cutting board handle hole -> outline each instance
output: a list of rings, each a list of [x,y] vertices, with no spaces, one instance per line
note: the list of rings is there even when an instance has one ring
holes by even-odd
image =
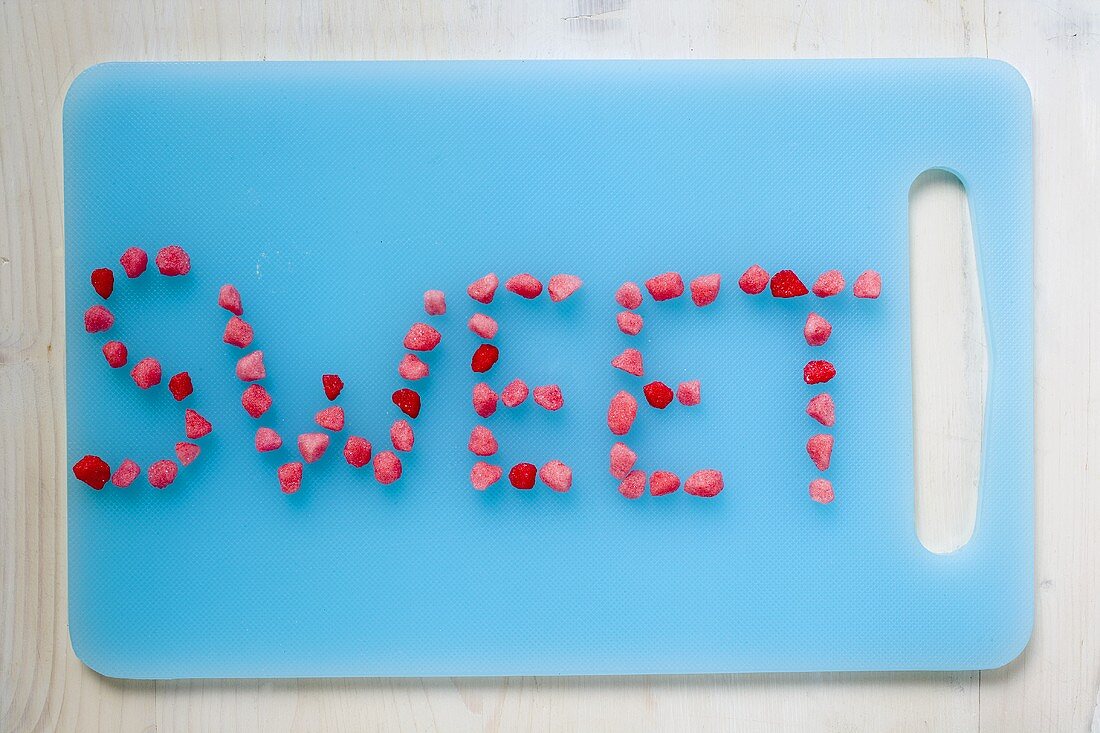
[[[910,305],[912,344],[915,520],[916,535],[927,550],[940,554],[954,552],[970,541],[977,519],[988,365],[988,349],[971,212],[966,190],[958,175],[936,167],[925,171],[914,180],[909,192]]]

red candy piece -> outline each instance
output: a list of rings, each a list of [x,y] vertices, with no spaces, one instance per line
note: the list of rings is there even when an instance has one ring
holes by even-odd
[[[684,283],[679,273],[673,272],[668,272],[654,277],[647,280],[645,284],[646,288],[655,301],[663,301],[679,297],[684,293]]]
[[[659,409],[663,409],[669,405],[674,399],[674,394],[672,390],[662,382],[655,381],[647,384],[643,388],[643,392],[648,403],[653,407]]]
[[[392,425],[390,431],[391,442],[395,450],[405,452],[411,451],[414,445],[415,436],[410,424],[404,420],[397,420]]]
[[[491,369],[495,364],[499,357],[499,351],[496,346],[489,344],[481,344],[475,351],[471,359],[471,370],[477,373],[483,373]]]
[[[278,470],[278,478],[281,490],[285,494],[292,494],[297,492],[301,487],[303,472],[303,464],[300,462],[292,462],[280,466]]]
[[[834,444],[834,439],[832,435],[826,434],[818,434],[813,436],[807,441],[806,450],[811,459],[819,470],[824,471],[829,468],[831,460],[831,454]]]
[[[138,464],[130,459],[125,459],[116,470],[111,478],[111,482],[116,486],[120,488],[127,488],[134,482],[139,475],[141,470]]]
[[[434,328],[426,324],[417,322],[413,324],[404,339],[403,343],[405,348],[414,351],[431,351],[441,342],[441,333]]]
[[[324,433],[305,433],[298,436],[298,448],[304,460],[308,463],[312,463],[317,461],[323,456],[329,445],[330,439],[328,435]]]
[[[632,395],[625,391],[620,391],[611,399],[607,415],[607,421],[609,428],[613,434],[621,436],[629,432],[637,414],[637,401]]]
[[[480,425],[473,428],[468,443],[468,449],[474,454],[481,457],[493,455],[498,451],[498,444],[492,432],[486,427]]]
[[[147,478],[151,486],[157,489],[163,489],[172,483],[177,478],[179,467],[175,462],[167,459],[163,459],[155,462],[150,465],[147,471]]]
[[[835,425],[835,406],[831,396],[827,393],[823,393],[816,396],[810,400],[806,409],[807,414],[826,427],[831,427]]]
[[[836,375],[836,369],[830,362],[823,360],[814,360],[807,363],[804,368],[804,381],[810,385],[828,382]]]
[[[877,299],[881,293],[881,277],[879,273],[873,270],[867,270],[858,276],[853,287],[853,294],[858,298]]]
[[[699,404],[701,398],[700,393],[701,389],[699,380],[692,380],[679,383],[677,390],[677,398],[682,405],[689,406],[694,406]]]
[[[212,431],[212,426],[210,422],[199,413],[192,409],[185,409],[185,434],[188,439],[197,439],[203,437]]]
[[[155,260],[157,266],[162,275],[171,276],[179,276],[186,275],[190,270],[191,265],[189,256],[184,249],[176,245],[170,245],[161,249],[157,254]]]
[[[320,426],[331,431],[338,432],[344,429],[345,416],[343,408],[338,406],[331,406],[318,411],[315,416],[315,422]]]
[[[549,487],[554,491],[563,493],[568,492],[572,484],[572,472],[570,467],[562,462],[557,460],[551,460],[543,465],[539,470],[539,478]]]
[[[131,377],[140,389],[147,389],[160,383],[162,375],[160,363],[154,358],[150,357],[146,357],[138,362],[131,371]]]
[[[811,346],[820,346],[825,344],[828,340],[831,334],[832,328],[831,324],[824,318],[816,313],[811,312],[807,318],[804,328],[804,336],[807,343]]]
[[[442,315],[446,313],[446,307],[445,294],[439,290],[426,290],[423,297],[424,311],[430,316]]]
[[[403,358],[398,367],[398,372],[400,377],[407,380],[415,381],[429,376],[430,371],[428,365],[413,354],[406,354]]]
[[[551,277],[548,283],[548,290],[551,300],[556,303],[564,300],[569,297],[581,287],[583,281],[577,276],[566,274],[559,274]]]
[[[266,370],[263,361],[263,354],[262,350],[257,350],[239,359],[236,368],[236,376],[243,381],[254,381],[262,379],[266,377]]]
[[[109,298],[113,291],[114,285],[114,278],[113,271],[108,268],[99,268],[92,271],[91,276],[91,283],[95,291],[104,299]]]
[[[375,455],[373,463],[374,476],[377,482],[384,485],[390,484],[398,480],[402,473],[402,466],[398,457],[393,453],[389,451],[384,451]]]
[[[259,427],[256,433],[255,440],[255,447],[258,452],[267,452],[279,449],[282,445],[282,437],[274,430],[267,427]]]
[[[619,328],[623,333],[630,335],[637,335],[643,329],[643,318],[638,314],[628,311],[621,311],[616,316],[616,321]]]
[[[471,469],[470,476],[471,484],[475,490],[483,491],[493,484],[500,480],[503,474],[502,468],[482,461],[477,461]]]
[[[490,273],[470,284],[467,288],[467,294],[474,300],[484,304],[491,303],[494,297],[496,288],[498,287],[499,281],[497,277],[494,273]]]
[[[691,297],[695,305],[699,307],[703,307],[714,302],[719,293],[721,284],[721,274],[711,274],[709,275],[699,276],[691,281],[690,286]]]
[[[809,494],[812,500],[821,504],[830,504],[835,498],[833,487],[830,481],[820,478],[810,481],[809,490]]]
[[[509,481],[515,488],[523,490],[529,490],[533,488],[536,480],[537,470],[533,464],[527,463],[520,463],[513,466],[509,473]]]
[[[643,360],[641,352],[637,349],[633,348],[628,348],[610,362],[612,366],[635,376],[641,377],[644,373]]]
[[[635,464],[637,459],[637,454],[622,442],[616,442],[612,447],[610,451],[610,472],[615,478],[624,479],[629,473]]]
[[[182,401],[194,392],[193,384],[188,372],[184,371],[176,374],[171,377],[168,384],[169,390],[176,401]]]
[[[771,292],[774,297],[783,298],[798,297],[806,295],[808,291],[804,284],[792,270],[781,270],[774,275],[771,280]]]
[[[86,310],[84,317],[84,325],[87,332],[92,333],[102,332],[108,330],[113,326],[114,320],[114,316],[105,306],[99,305],[95,305]]]
[[[676,492],[680,485],[680,479],[676,474],[671,472],[658,470],[653,472],[650,478],[650,494],[654,496],[661,496]]]
[[[111,477],[111,470],[108,464],[96,455],[85,455],[72,468],[75,477],[95,489],[100,491]]]
[[[348,439],[344,448],[343,454],[347,463],[357,468],[361,468],[371,460],[372,446],[368,440],[359,436],[350,436]]]
[[[253,340],[254,333],[252,327],[245,321],[238,316],[233,315],[227,323],[223,335],[223,342],[240,348],[244,348],[250,345]]]
[[[344,384],[338,375],[332,374],[324,374],[322,377],[322,384],[326,397],[331,401],[336,399],[342,391]]]
[[[561,409],[564,403],[562,392],[558,385],[545,385],[543,386],[536,386],[533,391],[533,398],[535,403],[547,410],[554,411]]]
[[[261,386],[257,384],[252,384],[247,387],[242,394],[241,403],[246,412],[253,418],[258,418],[262,415],[271,407],[273,400],[269,393]]]
[[[477,384],[473,389],[472,396],[472,401],[475,412],[482,418],[486,418],[492,415],[495,411],[497,407],[498,396],[488,385],[482,382]]]
[[[769,273],[755,263],[743,273],[738,282],[739,287],[746,293],[752,295],[757,295],[764,291],[768,284],[769,280]]]
[[[421,407],[421,400],[419,395],[416,391],[406,388],[402,388],[394,392],[391,398],[394,404],[398,406],[401,411],[410,417],[415,419],[419,415]]]
[[[135,278],[139,276],[146,270],[148,262],[148,256],[143,249],[135,247],[129,247],[121,256],[119,261],[128,278]]]
[[[642,496],[645,490],[646,478],[645,472],[638,470],[632,470],[620,483],[618,489],[621,495],[628,499],[634,500]]]
[[[221,308],[225,309],[238,316],[243,315],[243,309],[241,297],[239,292],[232,284],[225,284],[219,289],[218,304]]]
[[[542,283],[528,273],[523,273],[514,276],[507,281],[505,285],[506,289],[520,296],[531,300],[541,294],[543,287]]]
[[[720,471],[709,469],[705,469],[696,472],[689,476],[684,486],[685,492],[692,495],[707,498],[715,496],[723,490],[724,486],[723,477]]]
[[[480,313],[476,313],[468,320],[468,329],[483,339],[490,339],[494,338],[498,331],[498,325],[496,321],[488,316]]]
[[[186,442],[177,442],[175,446],[175,452],[181,464],[185,466],[190,465],[197,457],[201,450],[197,444]]]
[[[834,296],[842,292],[846,284],[844,279],[840,271],[833,269],[822,273],[815,282],[811,289],[815,296],[823,298]]]
[[[522,380],[517,378],[508,384],[501,392],[501,400],[508,408],[513,408],[524,402],[529,394],[529,390],[527,386]]]
[[[117,368],[124,366],[127,362],[127,358],[128,354],[126,346],[120,341],[109,341],[103,345],[102,351],[106,360],[110,367]]]
[[[642,299],[642,294],[638,285],[633,282],[625,282],[619,288],[616,293],[615,298],[616,302],[624,308],[635,310],[641,305]]]

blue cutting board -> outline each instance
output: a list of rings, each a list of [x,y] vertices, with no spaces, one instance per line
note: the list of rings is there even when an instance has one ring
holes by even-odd
[[[68,465],[87,453],[149,465],[183,438],[183,407],[196,408],[215,424],[199,458],[168,488],[93,489],[68,477],[70,634],[76,654],[92,669],[117,677],[574,674],[990,668],[1012,660],[1028,641],[1033,619],[1031,119],[1029,88],[1010,66],[985,60],[777,62],[640,62],[109,64],[88,69],[73,84],[64,106]],[[968,545],[947,556],[926,551],[915,536],[906,195],[914,178],[932,166],[956,171],[968,190],[976,234],[990,367],[977,528]],[[293,496],[281,494],[274,473],[322,406],[321,373],[341,374],[348,429],[385,448],[405,330],[424,315],[420,296],[431,287],[447,292],[449,312],[430,321],[444,334],[420,389],[425,401],[401,481],[385,487],[343,462],[339,437]],[[575,471],[571,492],[516,491],[504,480],[483,493],[470,489],[471,353],[479,341],[464,325],[477,309],[499,320],[501,360],[485,378],[498,389],[515,377],[563,386],[566,408],[550,414],[529,402],[486,419],[501,443],[498,465],[562,459]],[[607,400],[620,388],[641,396],[641,381],[608,365],[628,345],[644,350],[648,379],[701,379],[703,404],[642,410],[628,438],[644,470],[722,469],[727,488],[712,500],[678,493],[627,501],[608,472]],[[275,407],[258,422],[243,413],[233,367],[241,352],[220,342],[227,313],[215,306],[218,287],[236,283],[266,362]],[[641,306],[646,329],[633,340],[615,328],[615,288],[668,270],[725,276],[718,302],[699,310],[686,298]],[[839,374],[827,387],[838,405],[830,506],[809,501],[806,485],[818,475],[803,446],[820,427],[806,416],[802,366],[809,358],[830,358]],[[744,295],[735,284],[743,269],[758,262],[771,272],[792,267],[807,283],[834,266],[849,276],[846,293],[828,300]],[[490,269],[501,275],[576,273],[585,286],[560,305],[500,291],[492,305],[475,308],[464,286]],[[197,391],[179,405],[164,387],[139,392],[125,369],[109,370],[99,351],[107,337],[125,340],[132,358],[157,355],[167,375],[187,369]],[[190,251],[194,267],[187,277],[123,277],[117,258],[130,245],[154,251],[174,242]],[[81,314],[97,301],[88,273],[101,265],[115,268],[114,327],[108,334],[85,334]],[[800,335],[810,309],[833,321],[828,345],[811,350]],[[852,298],[851,281],[867,267],[881,271],[885,290],[878,301]],[[251,444],[258,423],[279,429],[287,443],[277,454],[258,454]]]

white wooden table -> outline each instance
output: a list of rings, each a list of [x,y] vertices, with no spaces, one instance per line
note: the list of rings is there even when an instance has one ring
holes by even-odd
[[[1086,0],[910,0],[670,2],[635,0],[404,0],[143,2],[114,0],[0,0],[0,517],[0,730],[515,730],[519,729],[634,730],[1084,730],[1092,725],[1100,676],[1100,486],[1097,480],[1100,412],[1092,406],[1092,386],[1100,377],[1100,349],[1092,351],[1100,229],[1100,4]],[[990,56],[1014,63],[1030,83],[1035,104],[1036,194],[1035,202],[1037,619],[1033,640],[1019,660],[991,672],[668,677],[126,682],[105,679],[83,667],[70,650],[66,626],[66,538],[63,351],[61,108],[68,84],[86,66],[108,60],[676,57],[774,58],[856,56]],[[965,420],[927,428],[918,420],[925,475],[948,486],[966,484],[965,463],[950,458],[969,428]],[[959,356],[952,400],[973,401],[972,359]],[[931,514],[924,527],[931,535],[951,530],[951,516]],[[941,270],[958,276],[958,254],[944,251]]]

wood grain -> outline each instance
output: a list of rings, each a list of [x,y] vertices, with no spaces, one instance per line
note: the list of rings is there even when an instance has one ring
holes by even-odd
[[[0,730],[222,731],[245,730],[717,730],[1085,730],[1091,724],[1100,678],[1100,564],[1094,528],[1100,526],[1096,420],[1090,393],[1100,365],[1091,348],[1100,212],[1097,202],[1100,134],[1100,7],[1085,0],[918,0],[837,2],[576,0],[421,2],[410,0],[138,2],[109,0],[21,2],[0,2],[0,527]],[[1020,658],[1002,670],[981,673],[760,675],[687,677],[127,682],[105,679],[83,667],[70,651],[66,626],[66,520],[64,496],[63,239],[61,172],[61,107],[69,83],[85,67],[108,60],[671,57],[969,56],[1004,58],[1020,69],[1032,87],[1036,113],[1036,299],[1037,622],[1032,643]]]

